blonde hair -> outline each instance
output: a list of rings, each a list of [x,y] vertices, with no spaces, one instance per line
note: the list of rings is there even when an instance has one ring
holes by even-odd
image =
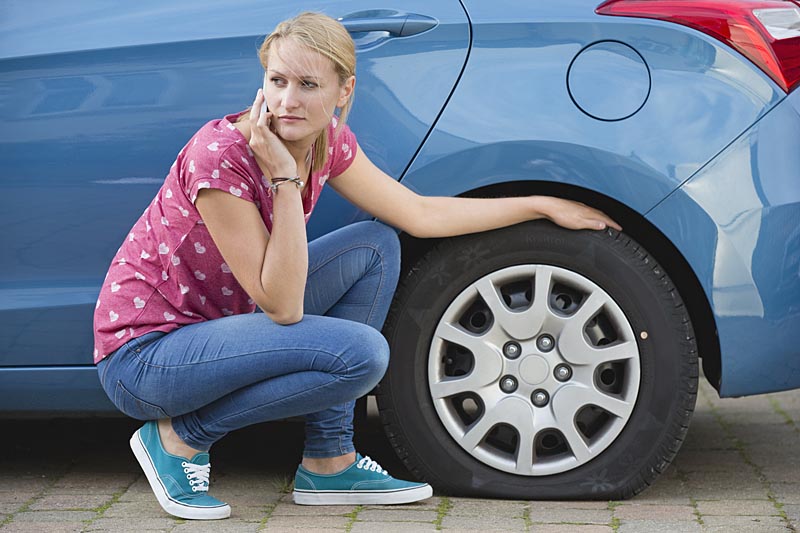
[[[356,60],[354,43],[350,35],[342,24],[327,15],[313,12],[304,12],[292,18],[279,23],[271,34],[266,37],[259,50],[259,59],[266,72],[268,68],[268,58],[270,50],[282,39],[293,39],[297,42],[327,58],[332,62],[340,84],[343,85],[350,77],[355,75]],[[312,171],[320,171],[324,166],[328,156],[328,128],[325,127],[314,142],[314,158],[312,164]],[[335,140],[345,123],[352,105],[352,93],[346,104],[341,107],[334,133]]]

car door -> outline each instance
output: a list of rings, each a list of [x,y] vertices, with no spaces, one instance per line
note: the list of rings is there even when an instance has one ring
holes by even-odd
[[[300,12],[294,3],[238,1],[224,4],[183,0],[165,4],[155,0],[114,5],[98,1],[45,5],[6,3],[0,23],[0,116],[5,126],[0,134],[4,192],[0,214],[3,250],[0,256],[0,368],[17,367],[13,378],[0,370],[0,388],[13,393],[1,395],[0,409],[26,409],[27,399],[48,405],[34,389],[53,391],[54,381],[67,397],[77,381],[92,390],[96,381],[91,365],[93,309],[102,279],[119,244],[160,186],[177,153],[193,132],[208,120],[246,108],[252,101],[263,73],[256,54],[261,41],[278,22]],[[389,0],[377,11],[371,1],[317,1],[308,7],[342,19],[357,43],[358,61],[356,99],[350,123],[366,153],[385,171],[399,179],[423,141],[451,93],[466,60],[470,27],[460,2],[452,0],[431,3],[423,0]],[[308,231],[311,238],[365,216],[329,191],[320,203]],[[33,378],[29,387],[25,367],[84,376],[62,380]]]

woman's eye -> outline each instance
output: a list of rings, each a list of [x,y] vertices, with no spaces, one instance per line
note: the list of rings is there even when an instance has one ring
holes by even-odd
[[[318,87],[318,84],[315,83],[310,81],[304,81],[303,84],[304,87],[309,88],[314,88]]]
[[[274,85],[282,85],[284,82],[285,81],[281,78],[275,77],[270,80]]]

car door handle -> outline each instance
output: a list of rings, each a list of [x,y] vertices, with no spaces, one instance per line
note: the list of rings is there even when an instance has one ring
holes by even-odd
[[[374,17],[366,16],[342,17],[338,19],[350,33],[365,32],[377,32],[375,31],[387,32],[396,37],[402,37],[409,36],[421,33],[431,29],[438,25],[438,20],[423,15],[403,13],[397,13],[397,15]]]

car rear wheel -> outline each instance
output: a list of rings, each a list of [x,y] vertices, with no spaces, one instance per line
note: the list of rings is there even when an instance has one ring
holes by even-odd
[[[682,300],[666,273],[641,246],[620,232],[569,231],[541,220],[499,230],[445,240],[426,253],[401,282],[385,328],[392,352],[389,368],[378,390],[378,404],[390,442],[411,471],[446,493],[514,498],[624,498],[643,490],[671,462],[685,435],[695,402],[698,366],[692,326]]]

